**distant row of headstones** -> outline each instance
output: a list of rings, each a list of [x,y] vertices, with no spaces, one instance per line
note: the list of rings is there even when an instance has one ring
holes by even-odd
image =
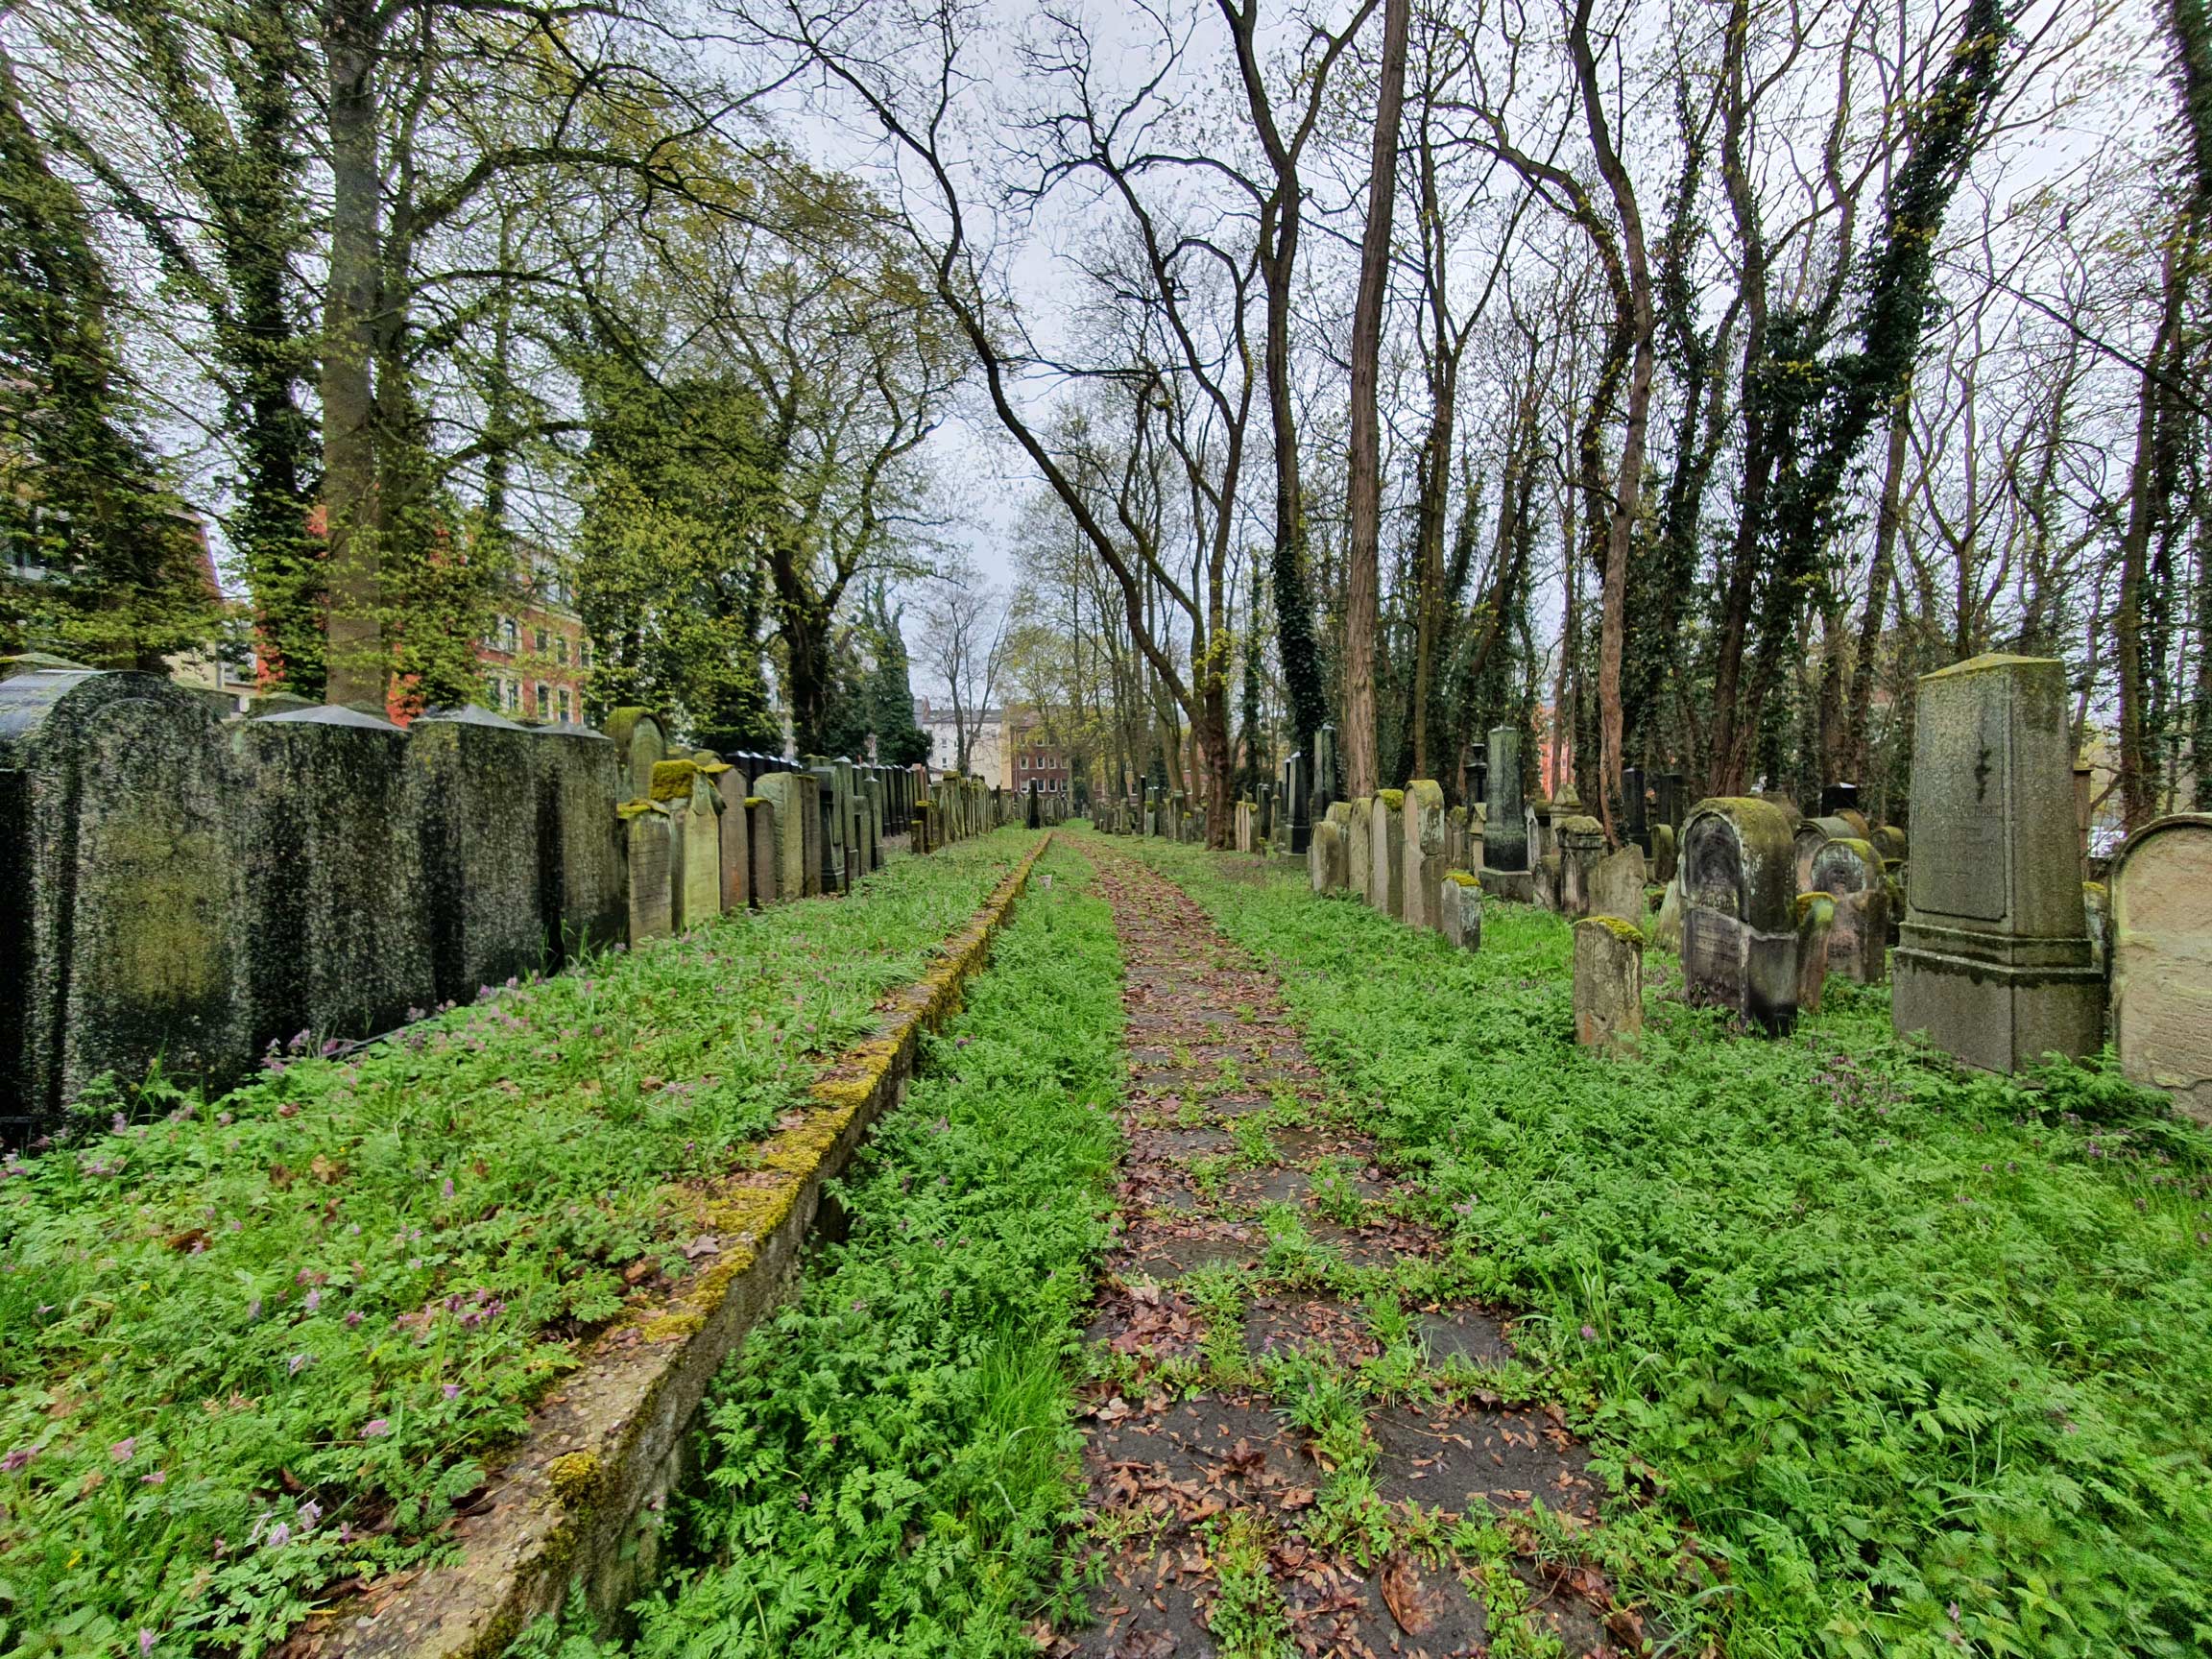
[[[2129,837],[2104,884],[2085,881],[2063,665],[2055,661],[1992,654],[1921,679],[1908,837],[1902,827],[1869,824],[1847,784],[1830,790],[1812,818],[1781,797],[1715,797],[1683,806],[1679,777],[1624,776],[1626,844],[1608,854],[1604,830],[1565,786],[1559,801],[1522,800],[1518,728],[1488,733],[1485,802],[1446,812],[1438,784],[1427,780],[1364,800],[1325,800],[1326,781],[1294,797],[1295,776],[1238,806],[1234,844],[1240,853],[1286,852],[1292,802],[1311,802],[1306,854],[1314,892],[1356,890],[1373,906],[1471,950],[1479,947],[1482,896],[1544,905],[1575,920],[1576,1032],[1586,1043],[1632,1046],[1642,1023],[1641,957],[1647,938],[1679,950],[1689,998],[1734,1012],[1749,1029],[1780,1034],[1818,1002],[1830,973],[1865,985],[1893,978],[1893,1025],[1980,1069],[2012,1072],[2054,1053],[2078,1058],[2098,1050],[2108,1028],[2127,1075],[2171,1092],[2180,1108],[2212,1122],[2212,814],[2166,817]],[[1203,842],[1203,812],[1152,793],[1112,811],[1108,828]],[[1323,732],[1315,770],[1334,778],[1334,732]]]
[[[133,1085],[156,1063],[172,1078],[229,1082],[266,1054],[363,1038],[610,944],[635,944],[730,910],[851,887],[902,835],[920,852],[1025,815],[1058,818],[1058,805],[915,768],[675,748],[661,720],[644,709],[617,710],[604,733],[567,725],[522,726],[478,709],[428,713],[403,729],[373,712],[276,700],[243,719],[156,675],[101,672],[36,659],[0,662],[0,1144],[21,1144],[49,1130],[87,1086],[107,1072]]]

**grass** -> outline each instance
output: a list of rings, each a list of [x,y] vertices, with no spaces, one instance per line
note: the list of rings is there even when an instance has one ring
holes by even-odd
[[[573,1364],[577,1339],[617,1314],[631,1290],[687,1273],[676,1182],[738,1167],[826,1063],[874,1025],[878,998],[915,979],[1036,837],[1010,830],[878,871],[853,900],[806,902],[740,917],[423,1019],[396,1040],[341,1059],[273,1055],[258,1081],[206,1103],[154,1084],[136,1097],[145,1120],[88,1129],[0,1173],[0,1651],[37,1655],[258,1653],[298,1622],[331,1584],[423,1560],[544,1388]]]
[[[1310,1049],[1412,1177],[1473,1287],[1530,1309],[1520,1337],[1593,1440],[1613,1488],[1648,1493],[1688,1530],[1688,1553],[1658,1543],[1616,1567],[1665,1608],[1682,1652],[1717,1636],[1730,1654],[2189,1654],[2212,1643],[2212,1139],[2102,1066],[2062,1066],[2017,1080],[1974,1074],[1890,1034],[1887,994],[1830,981],[1825,1009],[1780,1042],[1746,1036],[1679,999],[1679,968],[1656,950],[1647,962],[1648,1024],[1639,1059],[1607,1059],[1573,1044],[1569,926],[1541,911],[1493,903],[1479,954],[1462,953],[1344,899],[1315,899],[1298,873],[1255,873],[1188,848],[1127,841],[1279,974]]]
[[[636,1642],[611,1650],[569,1623],[537,1626],[510,1653],[578,1658],[615,1650],[649,1656],[1034,1654],[1026,1623],[1064,1587],[1060,1530],[1073,1516],[1078,1438],[1071,1426],[1071,1382],[1080,1369],[1079,1313],[1092,1299],[1091,1267],[1104,1246],[1119,1135],[1112,1114],[1121,1085],[1119,955],[1107,906],[1086,890],[1088,864],[1058,848],[1045,857],[958,1019],[932,1042],[903,1106],[884,1118],[838,1188],[850,1233],[810,1259],[799,1299],[753,1335],[710,1399],[702,1481],[679,1510],[673,1553],[685,1562],[641,1607]]]

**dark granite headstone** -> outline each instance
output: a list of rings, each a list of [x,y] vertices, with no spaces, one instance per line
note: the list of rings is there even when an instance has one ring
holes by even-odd
[[[1483,867],[1479,877],[1485,891],[1499,897],[1528,903],[1534,897],[1523,800],[1519,755],[1521,733],[1517,727],[1499,726],[1488,733],[1487,778],[1490,799],[1483,846]]]
[[[482,988],[547,966],[545,915],[540,897],[540,815],[537,809],[535,760],[546,738],[478,708],[425,713],[409,730],[409,751],[431,925],[433,970],[440,998],[472,1002]]]

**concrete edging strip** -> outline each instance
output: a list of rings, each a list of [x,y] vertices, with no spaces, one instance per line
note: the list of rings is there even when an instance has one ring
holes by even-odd
[[[695,1193],[702,1232],[719,1246],[665,1305],[629,1312],[592,1342],[579,1367],[533,1412],[522,1441],[492,1477],[483,1507],[454,1524],[462,1558],[379,1581],[309,1619],[283,1646],[289,1655],[350,1659],[490,1659],[536,1618],[558,1610],[571,1580],[581,1577],[595,1611],[616,1611],[650,1571],[658,1536],[654,1512],[681,1474],[687,1427],[715,1374],[758,1319],[780,1302],[820,1205],[823,1183],[840,1172],[878,1117],[902,1097],[925,1032],[936,1029],[957,1008],[964,982],[986,962],[991,944],[1053,835],[1049,830],[1014,868],[920,981],[895,996],[879,1034],[846,1053],[811,1087],[812,1106],[790,1116],[761,1149],[757,1166]]]

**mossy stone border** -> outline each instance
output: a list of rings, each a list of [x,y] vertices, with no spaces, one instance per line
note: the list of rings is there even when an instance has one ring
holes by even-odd
[[[658,1540],[657,1508],[681,1477],[689,1425],[714,1375],[757,1322],[784,1298],[827,1181],[840,1172],[878,1117],[902,1098],[923,1037],[948,1021],[1053,835],[1046,830],[919,982],[896,995],[878,1035],[846,1053],[812,1089],[812,1105],[764,1145],[757,1167],[682,1191],[720,1246],[667,1302],[631,1310],[589,1346],[574,1371],[534,1413],[524,1438],[488,1483],[489,1508],[453,1524],[460,1559],[377,1583],[311,1617],[282,1651],[305,1659],[493,1659],[533,1620],[558,1610],[571,1581],[581,1578],[592,1607],[603,1616],[622,1609],[650,1573]]]

